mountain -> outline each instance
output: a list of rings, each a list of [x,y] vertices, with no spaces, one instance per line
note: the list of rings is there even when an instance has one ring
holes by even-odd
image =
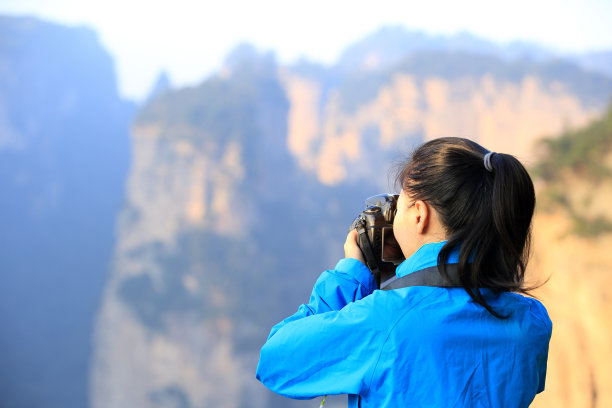
[[[132,132],[134,155],[124,210],[119,225],[117,249],[96,336],[96,356],[93,374],[93,406],[163,406],[170,403],[186,406],[271,406],[270,396],[252,377],[260,346],[272,325],[295,307],[287,299],[304,298],[313,279],[331,257],[322,257],[331,241],[336,252],[351,219],[340,219],[337,214],[352,203],[356,214],[363,198],[357,193],[342,194],[320,185],[314,177],[301,173],[285,147],[289,102],[277,74],[278,67],[272,55],[260,54],[248,46],[241,46],[230,55],[225,71],[198,86],[165,93],[143,108],[137,115]],[[276,406],[288,406],[282,400]]]
[[[392,66],[371,71],[357,71],[340,76],[317,74],[317,70],[300,67],[295,71],[284,71],[282,75],[291,103],[288,140],[290,150],[305,170],[316,173],[321,182],[332,186],[347,180],[354,182],[368,176],[378,164],[396,161],[398,152],[405,151],[415,142],[443,136],[467,136],[494,150],[511,152],[528,162],[535,160],[536,147],[533,143],[539,138],[587,123],[604,109],[612,92],[612,78],[588,72],[568,61],[554,60],[539,62],[509,62],[496,56],[456,52],[449,53],[423,51],[409,55]]]
[[[93,321],[98,309],[113,249],[115,219],[122,199],[129,158],[129,123],[134,107],[118,98],[112,58],[100,45],[94,32],[85,28],[69,28],[29,18],[0,17],[0,189],[2,196],[0,203],[0,314],[0,405],[4,407],[62,407],[88,406],[88,379]]]
[[[147,102],[151,100],[161,94],[171,89],[172,87],[171,81],[169,76],[166,71],[162,71],[158,76],[152,88],[147,97]]]

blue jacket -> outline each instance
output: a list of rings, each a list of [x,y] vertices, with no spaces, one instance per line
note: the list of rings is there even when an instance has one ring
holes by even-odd
[[[297,313],[273,327],[269,337],[261,351],[256,377],[274,392],[290,398],[307,399],[324,395],[349,394],[349,407],[528,407],[537,393],[544,390],[548,349],[552,325],[545,308],[536,300],[513,293],[494,294],[483,289],[487,300],[496,311],[511,316],[507,319],[498,319],[472,300],[463,288],[447,288],[416,286],[387,291],[375,290],[375,283],[368,269],[358,260],[342,259],[334,269],[324,272],[316,282],[309,303],[300,306]],[[435,265],[443,242],[425,245],[411,257],[398,266],[396,273],[399,277]],[[457,254],[453,254],[448,262],[456,262]]]

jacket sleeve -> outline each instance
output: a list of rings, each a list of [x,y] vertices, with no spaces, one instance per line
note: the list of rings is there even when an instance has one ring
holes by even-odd
[[[354,259],[342,259],[333,270],[325,271],[316,282],[309,303],[301,305],[296,313],[273,327],[267,341],[262,348],[256,377],[273,391],[290,398],[307,399],[322,395],[345,394],[360,394],[364,388],[377,359],[381,341],[379,331],[371,329],[372,323],[376,321],[372,308],[366,304],[365,299],[376,287],[373,277],[365,265]]]
[[[528,299],[531,303],[531,311],[533,316],[541,322],[542,329],[540,329],[538,337],[534,336],[534,340],[538,346],[533,348],[539,352],[537,352],[536,359],[538,370],[538,374],[539,382],[537,388],[536,393],[540,393],[544,391],[547,371],[547,364],[549,349],[549,345],[552,333],[552,322],[545,307],[538,301],[534,299]]]

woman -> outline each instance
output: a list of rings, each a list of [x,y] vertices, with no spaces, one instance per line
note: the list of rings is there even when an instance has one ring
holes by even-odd
[[[353,230],[348,236],[344,248],[346,257],[338,262],[335,269],[324,272],[316,282],[309,303],[299,307],[298,312],[275,326],[261,352],[257,378],[273,391],[290,398],[304,399],[331,394],[349,394],[349,407],[527,407],[544,388],[548,348],[552,326],[544,306],[536,300],[525,296],[524,275],[529,252],[530,231],[535,199],[533,184],[524,167],[513,156],[489,152],[470,140],[454,138],[435,139],[419,147],[397,175],[401,188],[393,231],[406,260],[396,268],[397,278],[425,273],[441,284],[418,283],[391,290],[377,290],[375,280],[365,265]]]

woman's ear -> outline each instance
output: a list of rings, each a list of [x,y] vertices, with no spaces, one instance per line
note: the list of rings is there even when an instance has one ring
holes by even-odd
[[[414,205],[417,213],[416,218],[416,230],[418,234],[425,234],[430,221],[431,214],[429,206],[425,202],[421,200],[417,200]]]

